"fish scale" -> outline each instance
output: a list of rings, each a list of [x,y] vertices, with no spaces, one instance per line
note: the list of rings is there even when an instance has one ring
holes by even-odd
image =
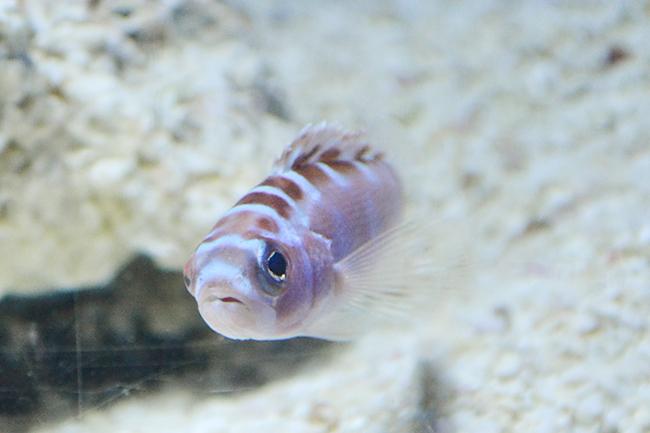
[[[201,315],[211,328],[229,338],[269,340],[306,336],[334,339],[348,339],[341,330],[341,320],[348,316],[354,297],[355,287],[348,285],[347,271],[353,272],[357,281],[359,269],[348,269],[341,263],[400,224],[403,205],[403,192],[397,173],[380,152],[375,152],[362,133],[345,131],[336,127],[321,124],[307,127],[285,150],[274,166],[272,174],[240,199],[218,222],[187,262],[185,273],[188,290],[196,298]]]

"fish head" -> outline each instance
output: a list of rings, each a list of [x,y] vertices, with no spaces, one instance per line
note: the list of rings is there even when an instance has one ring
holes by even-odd
[[[334,273],[329,241],[304,229],[304,233],[274,233],[248,232],[243,235],[232,235],[225,231],[219,236],[208,237],[198,248],[185,265],[185,278],[189,292],[196,298],[201,316],[213,330],[231,339],[275,340],[300,336],[300,331],[321,306],[323,300],[333,291]]]

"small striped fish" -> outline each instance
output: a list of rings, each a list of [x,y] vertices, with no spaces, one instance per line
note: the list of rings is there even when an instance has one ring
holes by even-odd
[[[349,339],[370,322],[370,313],[403,295],[399,286],[381,283],[386,262],[400,263],[398,258],[380,261],[379,256],[389,254],[400,225],[403,203],[403,193],[399,178],[382,154],[374,151],[361,133],[351,133],[322,124],[307,127],[285,150],[274,166],[272,174],[235,204],[217,223],[186,264],[185,275],[188,290],[196,298],[202,319],[216,332],[233,339],[274,340],[302,336],[339,340]]]

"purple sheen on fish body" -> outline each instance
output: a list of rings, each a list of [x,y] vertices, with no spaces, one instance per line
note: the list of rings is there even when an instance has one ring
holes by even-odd
[[[377,240],[399,224],[402,210],[402,189],[396,173],[380,154],[373,152],[361,133],[350,133],[323,124],[306,128],[286,149],[275,165],[271,175],[237,202],[218,222],[187,262],[185,272],[188,289],[197,301],[201,316],[213,330],[229,338],[267,340],[306,336],[333,339],[347,339],[346,321],[355,298],[355,289],[347,281],[358,280],[364,269],[347,270],[341,263],[347,258],[352,264],[355,252]]]

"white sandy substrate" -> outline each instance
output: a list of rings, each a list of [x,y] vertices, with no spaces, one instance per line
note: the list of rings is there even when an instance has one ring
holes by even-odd
[[[411,204],[432,217],[449,216],[463,221],[473,255],[472,280],[464,289],[443,295],[426,322],[398,338],[365,340],[319,370],[235,398],[215,397],[188,405],[188,395],[160,395],[160,405],[133,399],[54,431],[149,431],[265,431],[326,432],[399,430],[404,417],[415,409],[416,363],[431,358],[454,390],[445,410],[451,428],[459,432],[650,432],[650,121],[650,3],[641,1],[610,2],[384,1],[332,2],[194,2],[112,3],[31,1],[1,3],[0,234],[0,290],[28,292],[105,281],[133,251],[146,251],[162,265],[180,270],[187,255],[224,210],[263,177],[282,146],[306,123],[327,119],[351,128],[393,118],[404,129],[390,135],[388,152],[403,166]],[[164,419],[171,419],[151,430],[139,423]]]

